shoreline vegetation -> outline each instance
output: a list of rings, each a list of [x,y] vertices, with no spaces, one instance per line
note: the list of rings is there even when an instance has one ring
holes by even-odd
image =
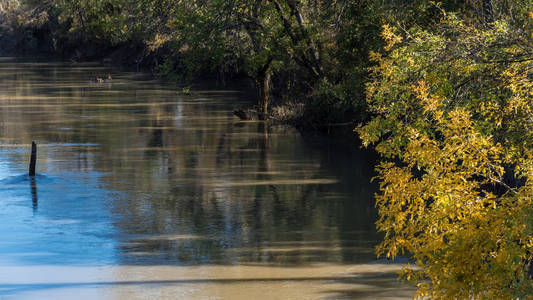
[[[352,132],[353,126],[369,117],[365,108],[363,79],[367,67],[366,58],[369,47],[355,47],[356,43],[364,45],[369,31],[374,41],[368,43],[377,49],[381,43],[379,21],[385,10],[356,26],[357,32],[352,32],[350,17],[368,15],[367,11],[378,7],[370,2],[360,7],[347,3],[319,2],[302,5],[297,2],[259,1],[256,5],[238,1],[230,5],[224,1],[213,1],[205,4],[183,1],[146,1],[128,5],[122,1],[31,1],[1,0],[0,5],[0,53],[4,55],[20,55],[57,58],[72,62],[96,61],[133,70],[149,72],[164,79],[189,84],[196,81],[212,80],[222,87],[238,82],[247,89],[253,89],[257,95],[257,104],[253,107],[236,107],[237,116],[244,119],[260,119],[292,124],[298,127],[326,132],[340,126],[351,127],[347,131]],[[339,43],[349,43],[352,49],[339,48]]]
[[[401,277],[418,286],[417,297],[445,299],[531,299],[533,295],[533,48],[533,0],[444,0],[440,1],[364,0],[353,1],[291,0],[204,0],[200,1],[158,0],[131,1],[117,0],[0,0],[0,53],[22,55],[53,56],[74,62],[91,60],[151,72],[159,77],[184,83],[210,79],[221,86],[243,81],[255,91],[257,102],[253,108],[236,108],[235,114],[242,119],[269,120],[327,132],[341,128],[381,155],[382,163],[377,167],[380,189],[375,201],[379,211],[378,229],[386,234],[377,254],[391,258],[408,253],[417,267],[406,266]]]

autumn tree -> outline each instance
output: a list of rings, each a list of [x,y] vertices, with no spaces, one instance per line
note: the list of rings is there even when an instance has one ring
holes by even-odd
[[[532,82],[533,56],[532,19],[517,27],[504,20],[493,21],[488,27],[474,22],[465,22],[458,15],[441,11],[441,21],[431,30],[415,27],[408,30],[387,25],[383,27],[382,36],[386,42],[384,54],[372,53],[370,58],[377,63],[371,70],[372,79],[367,85],[367,98],[375,118],[357,130],[365,144],[374,144],[379,152],[389,159],[378,166],[381,191],[376,197],[380,216],[377,225],[386,235],[377,253],[391,257],[410,254],[417,266],[407,266],[402,276],[419,284],[417,296],[452,299],[512,299],[532,296],[531,263],[533,256],[533,88]]]

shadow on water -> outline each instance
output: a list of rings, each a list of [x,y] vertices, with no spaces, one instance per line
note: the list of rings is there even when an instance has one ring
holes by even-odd
[[[117,222],[124,232],[132,233],[119,243],[121,264],[131,265],[160,265],[245,264],[249,263],[299,266],[319,262],[341,263],[346,264],[374,261],[373,247],[379,238],[374,229],[375,211],[370,201],[375,188],[367,183],[373,168],[365,166],[361,171],[361,164],[372,162],[372,154],[355,150],[348,145],[338,144],[320,149],[327,140],[321,139],[306,141],[298,139],[284,143],[278,139],[294,132],[284,127],[268,127],[261,123],[252,123],[242,132],[230,124],[215,134],[213,151],[198,149],[185,151],[177,155],[170,150],[160,149],[143,155],[163,161],[162,171],[171,184],[147,188],[158,192],[143,193],[133,207],[114,207],[120,211],[129,211],[128,222]],[[287,152],[293,157],[305,158],[303,153],[317,148],[321,150],[307,153],[309,161],[295,162],[285,158]],[[149,209],[136,214],[140,201]],[[346,176],[325,178],[324,175],[334,173]],[[173,137],[163,133],[165,144]],[[293,154],[295,143],[303,143],[297,151]],[[345,180],[355,177],[355,183]],[[125,204],[117,201],[114,205]]]

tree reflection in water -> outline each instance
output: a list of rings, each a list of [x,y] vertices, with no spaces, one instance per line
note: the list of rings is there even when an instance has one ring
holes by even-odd
[[[0,113],[1,118],[0,136],[5,145],[24,144],[34,139],[42,141],[40,168],[49,175],[61,178],[72,172],[87,181],[95,181],[99,189],[120,192],[120,197],[83,200],[102,204],[102,220],[112,225],[114,258],[118,264],[179,264],[184,265],[233,264],[301,265],[318,262],[343,263],[368,262],[374,260],[373,249],[380,237],[374,230],[375,212],[372,199],[375,188],[370,182],[374,158],[372,154],[334,140],[317,137],[303,137],[293,128],[285,126],[269,126],[261,122],[240,122],[231,114],[234,106],[251,101],[237,92],[207,90],[188,96],[177,94],[174,85],[144,79],[141,74],[115,73],[97,66],[81,65],[74,67],[51,63],[0,62]],[[14,171],[26,159],[24,151],[6,151],[1,154]],[[90,84],[88,74],[112,73],[113,84],[100,85]],[[30,184],[33,208],[37,210],[37,181]],[[50,201],[39,194],[39,204]],[[76,218],[76,210],[69,213]]]

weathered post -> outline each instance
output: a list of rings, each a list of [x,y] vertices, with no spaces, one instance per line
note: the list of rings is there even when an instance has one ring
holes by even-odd
[[[32,142],[32,148],[30,161],[29,170],[29,176],[35,176],[36,157],[37,147],[35,142],[33,140]]]

